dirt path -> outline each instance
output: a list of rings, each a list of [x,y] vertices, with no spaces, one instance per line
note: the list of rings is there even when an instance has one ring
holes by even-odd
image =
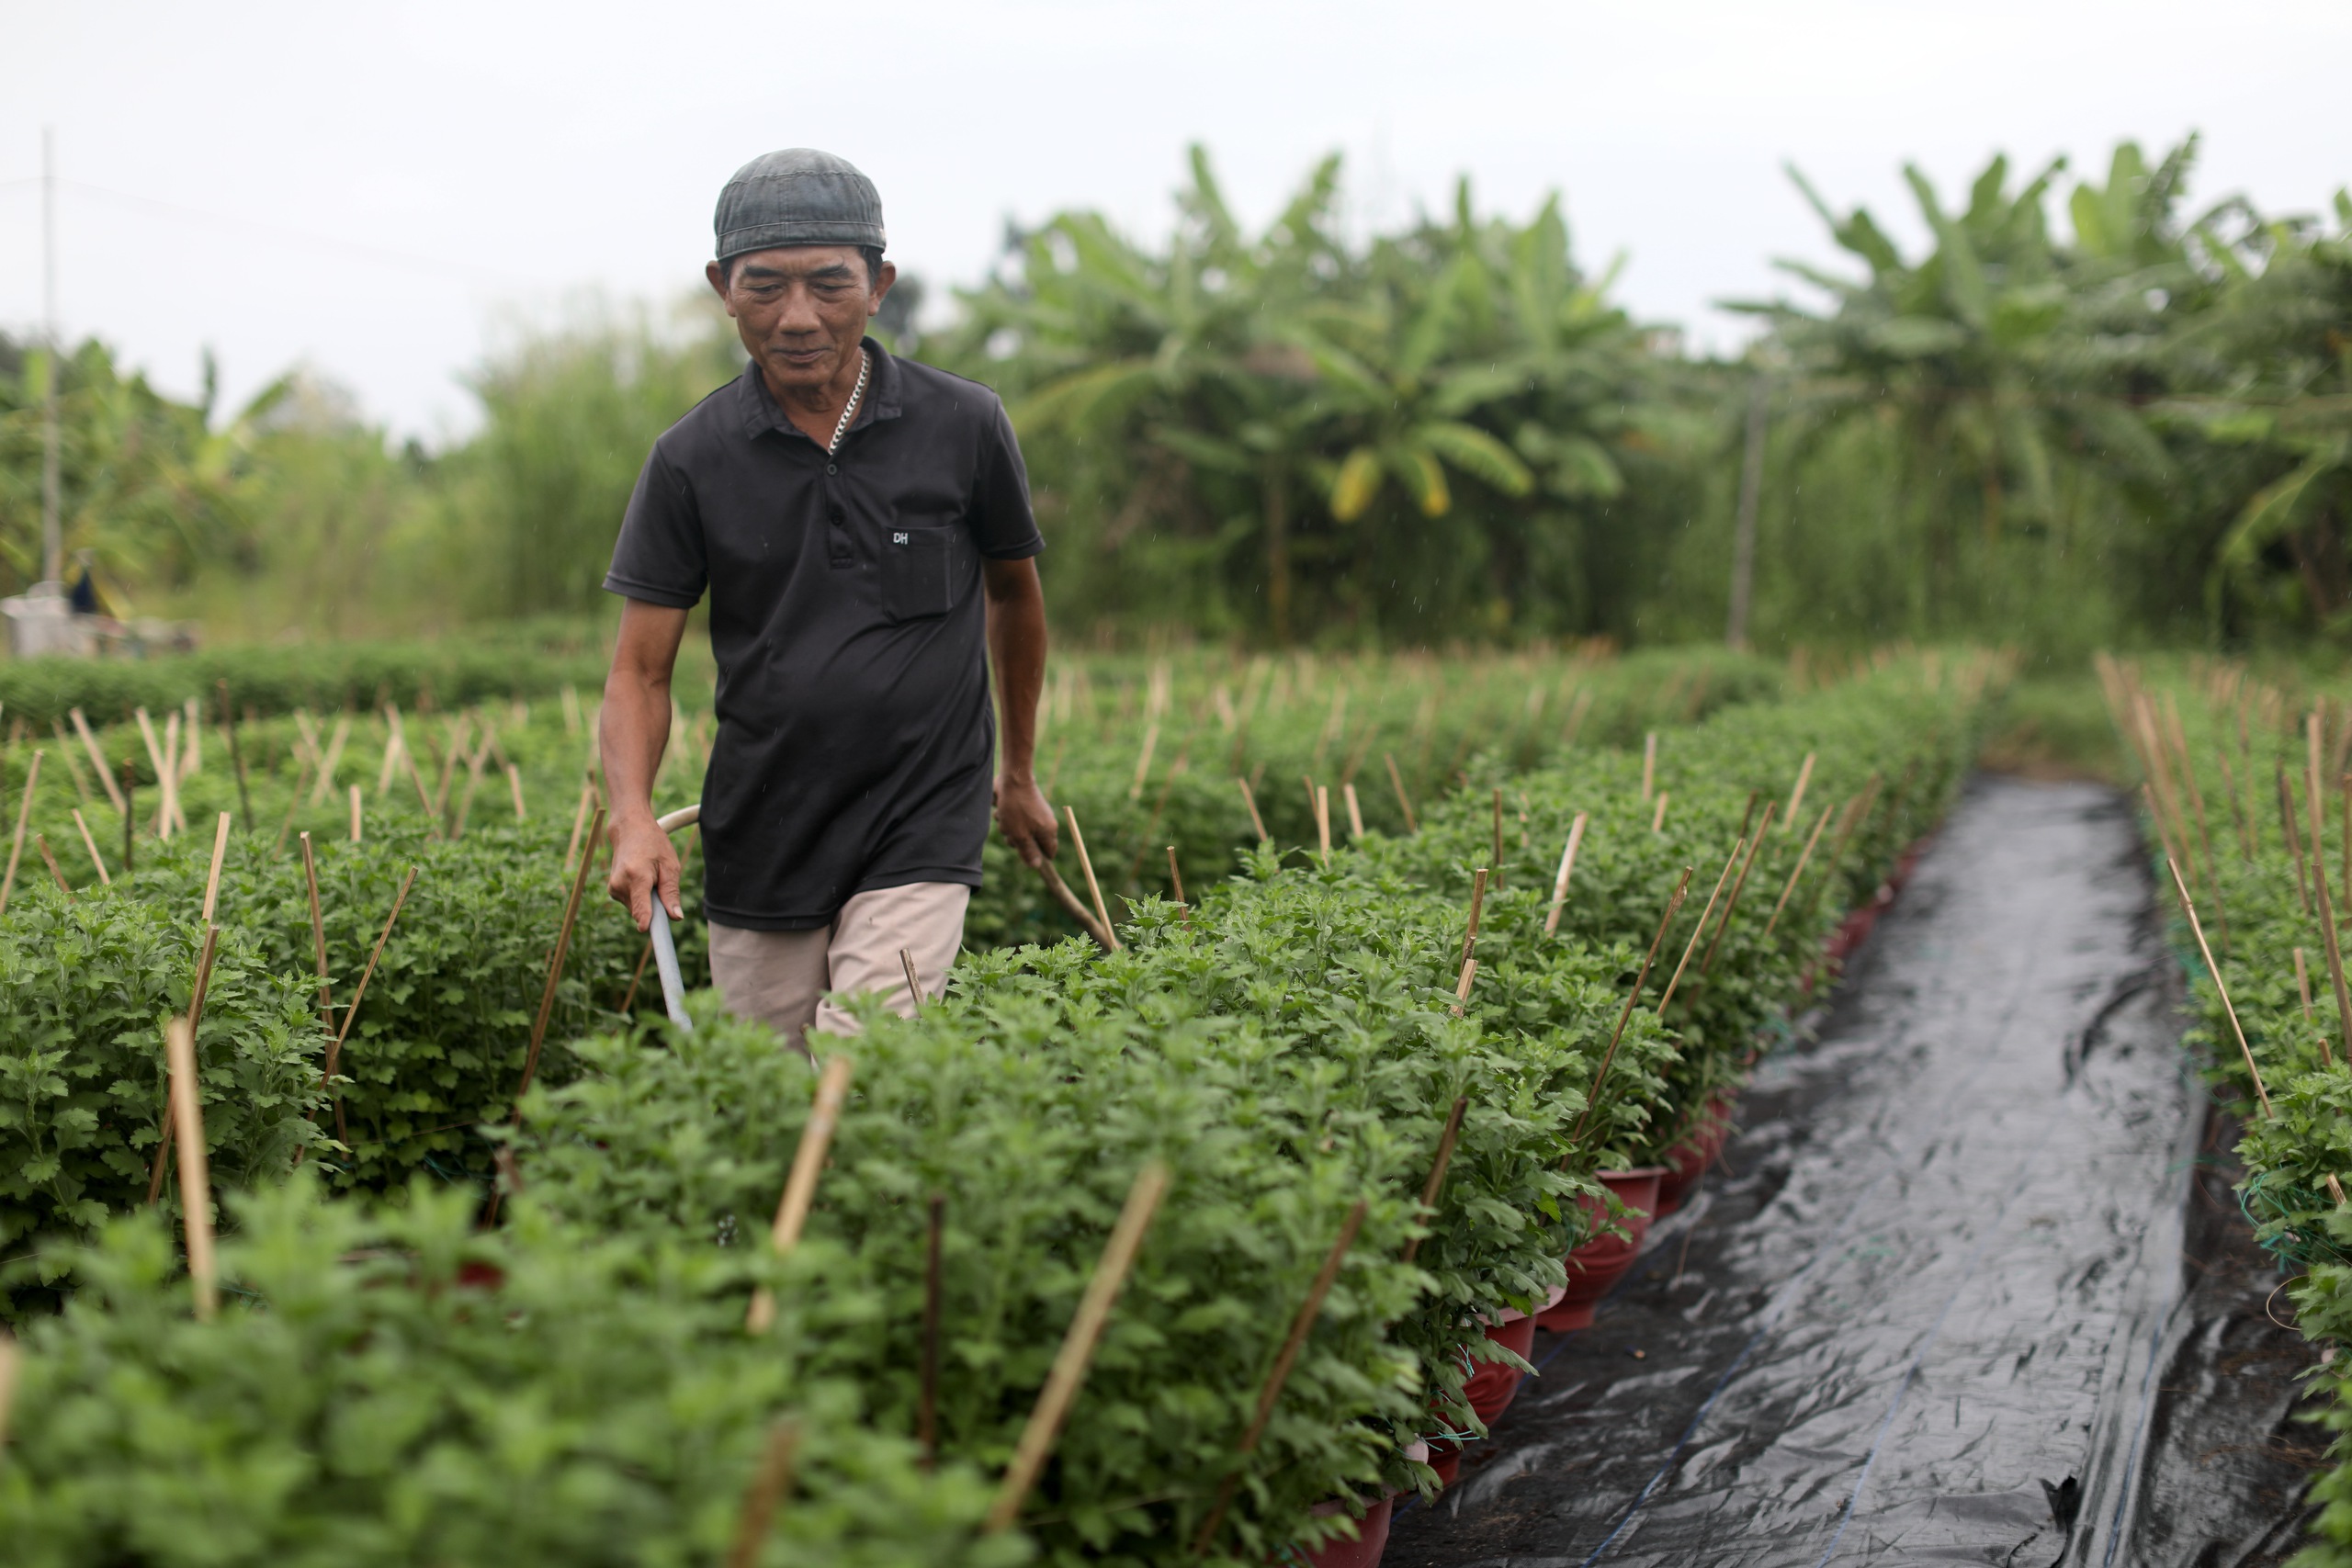
[[[1442,1501],[1399,1517],[1385,1561],[1394,1568],[1984,1563],[2233,1563],[2293,1497],[2274,1448],[2291,1335],[2245,1327],[2243,1294],[2259,1283],[2261,1260],[2190,1271],[2183,1244],[2206,1112],[2178,1051],[2177,971],[2162,944],[2132,825],[2120,799],[2104,789],[1980,778],[1878,930],[1816,1036],[1768,1056],[1740,1110],[1741,1132],[1693,1204],[1655,1230],[1643,1261],[1586,1334],[1536,1343],[1543,1367]],[[2260,1342],[2261,1398],[2184,1405],[2221,1318]],[[2231,1413],[2245,1429],[2234,1461],[2269,1476],[2267,1501],[2244,1501],[2199,1458],[2197,1431]],[[2229,1277],[2200,1308],[2194,1285],[2208,1273]],[[2167,1493],[2195,1493],[2186,1518]]]

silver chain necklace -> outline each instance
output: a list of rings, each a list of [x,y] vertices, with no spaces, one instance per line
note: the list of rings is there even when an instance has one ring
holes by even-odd
[[[861,360],[860,372],[854,389],[842,411],[828,448],[829,456],[836,453],[859,407],[866,387],[871,367],[870,359],[861,344],[860,353]]]

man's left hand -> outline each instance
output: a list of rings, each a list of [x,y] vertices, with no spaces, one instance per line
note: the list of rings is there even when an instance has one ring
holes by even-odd
[[[1057,852],[1057,831],[1054,813],[1033,778],[1001,774],[994,782],[994,807],[998,826],[1012,848],[1033,869],[1051,862]]]

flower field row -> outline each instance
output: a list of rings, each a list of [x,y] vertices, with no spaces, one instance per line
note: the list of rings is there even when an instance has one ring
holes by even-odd
[[[2339,695],[2288,693],[2230,666],[2145,671],[2111,663],[2102,667],[2111,714],[2143,772],[2142,818],[2199,1021],[2188,1036],[2220,1097],[2244,1125],[2242,1205],[2290,1278],[2283,1293],[2304,1337],[2327,1348],[2315,1387],[2327,1397],[2333,1467],[2313,1483],[2317,1540],[2296,1562],[2321,1568],[2352,1565],[2352,1378],[2339,1350],[2352,1337],[2352,1215],[2344,1189],[2352,1179],[2352,1006],[2347,1006],[2345,919],[2352,909],[2352,785],[2346,778],[2352,710]]]
[[[208,855],[176,847],[118,894],[36,889],[0,923],[19,974],[168,888],[168,917],[109,939],[124,970],[166,976],[119,1015],[120,1076],[86,1105],[39,1087],[79,1072],[83,1004],[58,1004],[0,1138],[80,1138],[93,1212],[33,1181],[0,1196],[24,1235],[96,1230],[96,1245],[40,1251],[61,1314],[21,1294],[28,1343],[0,1505],[40,1562],[361,1561],[983,1562],[1264,1561],[1333,1533],[1390,1493],[1435,1484],[1424,1453],[1484,1429],[1464,1385],[1517,1359],[1487,1328],[1545,1306],[1566,1280],[1563,1260],[1611,1223],[1598,1175],[1668,1156],[1738,1082],[1764,1026],[1804,994],[1829,931],[1942,811],[1979,739],[1990,667],[1927,657],[1785,701],[1741,703],[1635,748],[1553,746],[1517,772],[1495,744],[1466,753],[1454,788],[1413,800],[1415,831],[1256,835],[1227,756],[1197,769],[1229,791],[1244,822],[1180,839],[1190,903],[1136,882],[1115,953],[1079,942],[975,951],[915,1020],[866,1012],[839,1118],[812,1115],[808,1066],[695,998],[695,1028],[616,1025],[635,933],[582,920],[543,1077],[501,1131],[541,981],[561,879],[514,868],[560,854],[561,823],[363,840],[347,902],[375,910],[409,855],[451,886],[413,962],[381,971],[392,1032],[352,1031],[326,1105],[306,883],[289,856],[224,874],[217,974],[240,976],[203,1015],[206,1132],[232,1197],[219,1318],[193,1323],[164,1215],[97,1224],[144,1198],[163,1103],[153,1043]],[[1124,1233],[1142,1237],[1047,1459],[1035,1447],[1037,1413]],[[788,1252],[763,1244],[797,1147],[826,1134],[831,1155]],[[1148,768],[1091,761],[1056,793],[1103,816]],[[354,912],[335,934],[334,998],[378,919]],[[502,1224],[472,1229],[477,1185],[502,1145]],[[448,1147],[421,1147],[387,1129],[450,1113],[465,1119]],[[741,1327],[754,1290],[775,1307],[763,1334]]]

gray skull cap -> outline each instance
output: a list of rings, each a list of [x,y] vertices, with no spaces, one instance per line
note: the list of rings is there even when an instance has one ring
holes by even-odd
[[[803,245],[843,245],[883,248],[887,242],[880,197],[872,181],[846,160],[822,151],[795,147],[764,154],[740,168],[722,189],[714,217],[718,261],[769,248]]]

